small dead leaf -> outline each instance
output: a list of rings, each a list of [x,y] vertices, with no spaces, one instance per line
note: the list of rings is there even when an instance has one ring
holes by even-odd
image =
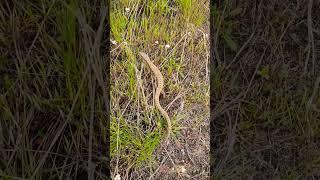
[[[178,173],[186,173],[186,169],[182,164],[180,167],[179,165],[176,169]]]
[[[178,149],[182,149],[183,148],[182,144],[178,141],[176,141],[175,144]]]
[[[121,178],[120,174],[117,174],[115,178],[113,179],[116,180],[121,180]]]
[[[165,165],[161,165],[159,168],[159,173],[167,173],[171,170],[170,169],[169,167]]]

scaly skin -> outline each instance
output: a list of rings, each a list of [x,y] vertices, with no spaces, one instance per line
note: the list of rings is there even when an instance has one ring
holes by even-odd
[[[157,86],[154,98],[155,104],[157,108],[165,119],[167,125],[165,138],[164,138],[163,142],[165,145],[168,141],[170,137],[171,129],[172,129],[171,122],[170,118],[167,113],[162,107],[159,100],[160,94],[163,88],[164,84],[163,76],[162,75],[158,68],[154,65],[146,53],[140,52],[139,53],[140,55],[148,65],[156,77],[157,81]]]

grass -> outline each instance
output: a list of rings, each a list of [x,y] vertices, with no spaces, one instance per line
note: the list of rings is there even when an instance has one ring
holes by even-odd
[[[208,39],[205,35],[208,31],[208,3],[204,1],[184,0],[166,1],[168,0],[147,1],[141,0],[137,1],[125,0],[112,2],[111,15],[111,38],[114,44],[111,49],[111,105],[112,109],[111,116],[111,143],[112,171],[114,175],[119,174],[125,178],[147,178],[156,173],[155,177],[165,176],[170,177],[178,175],[166,172],[155,172],[163,158],[157,150],[163,137],[165,127],[164,120],[153,104],[153,94],[156,86],[155,78],[150,70],[138,55],[139,50],[147,53],[163,74],[165,79],[165,95],[161,97],[161,104],[165,106],[171,103],[168,112],[173,122],[173,138],[181,142],[181,130],[193,126],[185,126],[186,119],[191,118],[190,112],[194,106],[202,110],[191,114],[200,116],[194,123],[194,129],[198,129],[208,117],[208,82],[208,72],[204,71],[208,62]],[[205,161],[206,154],[204,152],[200,158]],[[207,168],[198,164],[194,168]],[[175,153],[170,158],[175,160]],[[201,177],[209,176],[206,172]],[[171,164],[165,160],[164,164]],[[183,108],[179,112],[179,107]]]
[[[1,10],[0,17],[1,31],[0,100],[0,134],[1,138],[0,143],[0,179],[74,179],[83,176],[90,178],[94,176],[101,179],[105,179],[109,176],[106,167],[108,167],[108,154],[107,150],[108,128],[108,103],[106,87],[107,62],[103,61],[105,49],[101,54],[103,26],[106,20],[107,10],[100,7],[106,7],[105,1],[99,3],[71,0],[65,1],[55,0],[34,2],[24,1],[4,1],[0,3]]]
[[[214,20],[211,70],[209,75],[209,54],[208,37],[209,3],[204,0],[175,0],[171,1],[125,0],[113,1],[110,9],[111,31],[111,66],[108,70],[107,39],[104,35],[107,11],[105,1],[78,1],[74,0],[32,1],[3,0],[0,5],[0,179],[107,179],[110,175],[108,168],[111,161],[111,175],[120,174],[123,179],[174,179],[209,179],[208,153],[209,149],[209,77],[211,84],[211,120],[212,164],[213,174],[216,179],[319,179],[320,165],[319,140],[320,136],[319,109],[319,64],[316,60],[319,56],[320,33],[319,14],[319,1],[276,1],[247,1],[240,3],[228,0],[211,7],[211,15]],[[164,133],[164,119],[154,106],[153,98],[156,82],[151,71],[138,55],[139,50],[147,53],[163,74],[165,79],[165,89],[160,101],[172,118],[173,130],[171,141],[164,152],[157,151]],[[187,172],[181,172],[180,167],[184,167]],[[110,153],[107,148],[110,140]],[[111,87],[106,87],[110,81]]]
[[[174,179],[209,179],[209,164],[208,159],[209,145],[209,77],[211,84],[211,120],[212,164],[213,174],[216,179],[319,179],[320,165],[319,140],[320,136],[319,109],[319,64],[316,60],[319,56],[320,33],[319,14],[319,1],[276,1],[246,1],[239,3],[230,0],[211,7],[211,15],[214,20],[211,70],[209,75],[209,54],[208,37],[209,3],[204,0],[175,0],[171,1],[125,0],[113,1],[110,9],[111,31],[111,66],[108,70],[107,38],[103,36],[107,12],[105,1],[31,1],[3,0],[0,5],[0,179],[106,179],[111,175],[108,169],[110,161],[112,175],[120,174],[123,179]],[[147,53],[163,74],[165,79],[165,89],[160,101],[172,118],[173,132],[170,143],[162,153],[157,151],[164,133],[164,119],[154,106],[153,97],[156,85],[155,77],[138,55],[139,50]],[[180,167],[184,167],[187,172],[181,172]],[[110,140],[110,153],[107,148]],[[110,81],[111,87],[106,87]]]
[[[183,176],[173,172],[167,173],[164,169],[172,167],[180,167],[181,158],[187,161],[183,164],[188,170],[190,175],[195,174],[200,177],[208,177],[208,163],[206,159],[208,132],[200,132],[200,127],[208,122],[208,35],[208,23],[207,19],[208,5],[206,1],[181,0],[135,1],[124,0],[111,2],[110,14],[112,39],[111,58],[111,69],[108,69],[108,38],[104,36],[107,13],[106,1],[79,1],[75,0],[31,1],[6,1],[0,2],[0,55],[0,179],[77,179],[82,178],[93,179],[107,179],[109,175],[108,167],[111,161],[112,173],[119,173],[123,178],[170,177]],[[173,122],[173,142],[167,149],[169,156],[156,152],[164,132],[163,118],[154,106],[152,99],[155,86],[155,80],[150,71],[137,55],[139,50],[147,53],[165,76],[165,93],[161,98],[161,104],[165,105]],[[182,149],[182,144],[190,148],[190,154],[184,154],[182,158],[176,151]],[[191,164],[186,157],[198,152],[199,157]],[[194,143],[195,139],[190,137],[199,132],[198,142]],[[111,78],[111,89],[107,86],[110,81],[108,74]],[[110,138],[110,152],[107,150]],[[179,149],[174,147],[180,142]],[[112,160],[108,159],[110,153]]]
[[[211,140],[213,144],[212,165],[213,175],[217,179],[318,179],[320,170],[319,157],[319,112],[316,107],[319,107],[318,83],[319,79],[319,64],[312,62],[312,53],[317,59],[319,55],[318,47],[320,42],[318,16],[319,3],[310,1],[279,1],[257,2],[251,1],[241,4],[237,4],[233,1],[224,1],[218,6],[213,7],[214,27],[214,53],[213,60],[215,65],[211,71],[212,102],[214,107],[211,112],[213,125],[211,130],[212,134]],[[311,35],[305,35],[309,28],[316,29]],[[312,12],[304,3],[312,7]],[[312,18],[310,25],[310,13]]]

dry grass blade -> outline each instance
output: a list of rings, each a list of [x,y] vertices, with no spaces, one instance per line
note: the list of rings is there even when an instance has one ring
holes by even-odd
[[[74,100],[73,101],[71,108],[68,115],[64,119],[65,114],[61,111],[60,111],[62,119],[63,117],[64,122],[58,129],[58,130],[53,139],[49,147],[46,152],[42,157],[38,164],[38,165],[33,172],[31,179],[35,177],[40,169],[43,165],[44,164],[47,157],[52,148],[55,144],[58,139],[63,132],[67,124],[72,120],[71,116],[72,114],[79,97],[88,73],[90,69],[90,67],[89,65],[86,69],[85,73],[83,74],[83,78],[80,85],[79,90],[78,90]]]

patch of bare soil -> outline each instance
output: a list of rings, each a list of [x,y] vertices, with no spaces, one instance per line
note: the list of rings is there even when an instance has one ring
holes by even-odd
[[[197,106],[192,106],[188,111],[186,118],[182,118],[180,126],[184,128],[172,138],[169,144],[161,153],[156,155],[158,163],[155,171],[151,172],[147,169],[136,172],[132,174],[131,179],[167,179],[171,180],[178,179],[209,179],[209,109],[205,107]]]

